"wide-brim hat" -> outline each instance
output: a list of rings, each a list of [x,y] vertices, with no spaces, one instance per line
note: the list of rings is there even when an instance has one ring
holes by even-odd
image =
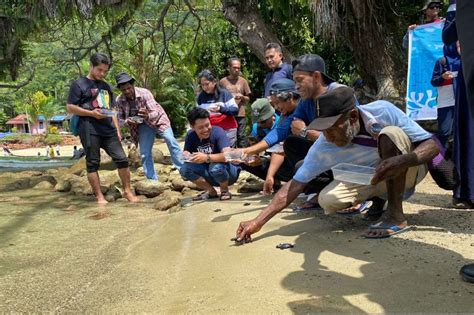
[[[429,6],[429,5],[433,3],[438,4],[441,6],[443,5],[443,2],[441,1],[433,1],[429,0],[425,2],[425,4],[421,10],[421,11],[425,11]]]
[[[275,114],[275,110],[271,105],[268,99],[266,98],[260,98],[255,101],[251,106],[251,111],[252,121],[255,122],[261,122],[270,119]]]

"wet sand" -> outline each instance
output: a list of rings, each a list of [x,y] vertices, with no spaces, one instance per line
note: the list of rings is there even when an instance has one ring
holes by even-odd
[[[294,214],[289,208],[279,214],[257,234],[253,243],[235,247],[230,241],[240,221],[253,218],[270,199],[255,195],[236,196],[229,202],[212,201],[193,204],[176,213],[170,214],[154,211],[149,203],[142,203],[138,206],[119,201],[100,209],[92,201],[66,194],[29,190],[0,194],[0,309],[4,312],[70,312],[263,313],[351,312],[366,313],[395,312],[459,312],[474,313],[474,286],[461,281],[457,273],[462,264],[474,260],[473,211],[449,209],[450,195],[436,187],[431,180],[425,180],[405,207],[414,230],[386,240],[367,240],[360,237],[366,225],[361,219],[317,214]],[[282,250],[274,248],[280,242],[295,243],[294,249]]]

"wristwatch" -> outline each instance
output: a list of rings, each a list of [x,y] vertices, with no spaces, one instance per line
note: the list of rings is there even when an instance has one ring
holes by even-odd
[[[210,154],[207,154],[207,163],[211,163],[211,159]]]
[[[306,138],[308,130],[307,131],[307,127],[304,127],[300,132],[299,136],[304,137],[302,138]]]

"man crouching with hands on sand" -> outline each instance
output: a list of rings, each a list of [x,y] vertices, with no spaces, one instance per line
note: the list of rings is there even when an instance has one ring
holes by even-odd
[[[251,235],[259,231],[265,223],[287,206],[302,192],[309,183],[321,173],[329,170],[341,162],[377,168],[370,185],[361,185],[334,180],[319,193],[318,202],[327,215],[374,197],[385,197],[388,201],[387,209],[377,223],[370,225],[364,236],[368,238],[385,238],[409,229],[406,218],[403,213],[402,201],[413,194],[415,185],[423,179],[427,171],[426,164],[438,154],[439,150],[431,134],[427,132],[394,105],[386,101],[377,101],[361,106],[356,106],[353,90],[347,87],[340,87],[323,94],[315,100],[317,118],[308,127],[322,132],[322,136],[312,145],[302,165],[291,180],[281,188],[267,207],[253,220],[241,222],[236,233],[237,241],[246,242],[251,240]]]

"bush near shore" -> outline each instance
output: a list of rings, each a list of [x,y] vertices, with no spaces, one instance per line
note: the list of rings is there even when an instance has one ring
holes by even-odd
[[[63,135],[55,134],[41,135],[19,134],[12,134],[6,136],[0,140],[1,143],[5,142],[9,144],[10,149],[16,150],[28,148],[43,147],[47,145],[69,145],[78,144],[80,140],[76,137],[71,135]]]

